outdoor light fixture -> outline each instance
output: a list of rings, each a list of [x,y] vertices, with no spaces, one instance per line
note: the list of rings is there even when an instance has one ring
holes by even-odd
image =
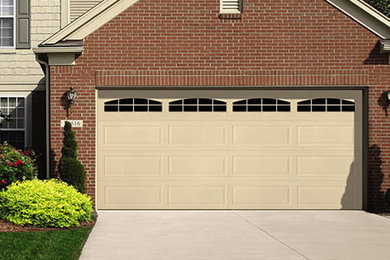
[[[74,87],[69,87],[71,88],[67,91],[66,96],[67,94],[67,98],[70,104],[74,104],[76,99],[76,94],[77,96],[76,91],[72,88]]]
[[[387,91],[387,98],[390,103],[390,91]]]

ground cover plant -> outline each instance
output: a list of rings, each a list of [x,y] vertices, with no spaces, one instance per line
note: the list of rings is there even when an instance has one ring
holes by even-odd
[[[12,232],[0,233],[0,243],[1,247],[0,254],[0,259],[25,260],[47,259],[48,260],[68,260],[79,259],[83,247],[93,227],[88,227],[86,228],[38,232]]]

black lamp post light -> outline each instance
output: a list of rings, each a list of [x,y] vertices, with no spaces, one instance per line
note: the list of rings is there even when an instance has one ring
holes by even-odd
[[[70,87],[70,88],[66,93],[67,98],[70,105],[75,103],[77,94],[75,90],[74,91],[73,87]]]

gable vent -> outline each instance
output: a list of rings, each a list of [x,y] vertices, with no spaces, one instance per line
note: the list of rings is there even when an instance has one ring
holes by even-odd
[[[219,0],[221,1],[220,6],[220,13],[240,13],[241,11],[241,0]]]

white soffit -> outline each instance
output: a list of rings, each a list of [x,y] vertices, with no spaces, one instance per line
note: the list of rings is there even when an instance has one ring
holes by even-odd
[[[381,13],[377,10],[366,3],[362,0],[325,0],[329,3],[363,26],[375,34],[379,37],[383,39],[390,39],[390,19]]]
[[[102,2],[59,31],[43,42],[39,45],[54,45],[60,41],[77,40],[82,40],[90,34],[131,6],[140,0],[107,0]]]

